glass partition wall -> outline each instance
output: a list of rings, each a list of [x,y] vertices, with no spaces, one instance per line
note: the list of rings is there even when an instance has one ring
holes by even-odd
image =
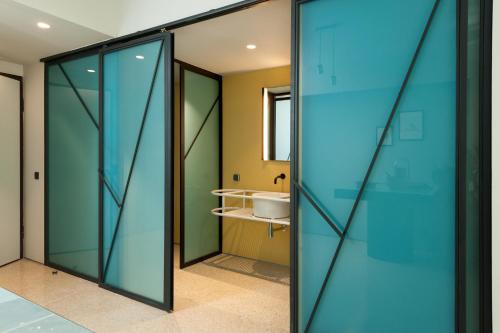
[[[487,75],[481,65],[485,40],[484,7],[488,0],[458,0],[386,1],[382,4],[364,0],[300,0],[292,1],[293,76],[291,89],[292,117],[292,236],[291,327],[293,332],[477,332],[488,325],[481,317],[490,305],[482,298],[488,290],[481,243],[489,212],[480,202],[488,198],[487,165],[491,148],[483,141],[488,115],[487,102],[481,102]],[[164,309],[173,309],[172,136],[172,35],[164,33],[123,43],[123,38],[91,48],[102,53],[65,55],[46,64],[46,242],[46,264],[97,281],[104,287]],[[184,106],[183,159],[185,178],[183,197],[190,206],[215,200],[206,192],[218,186],[217,177],[221,164],[217,135],[220,131],[220,80],[187,67],[182,71],[184,95],[194,103]],[[220,228],[215,217],[201,225],[196,223],[197,210],[189,210],[184,217],[183,264],[188,264],[220,250]],[[191,166],[201,163],[211,166],[201,172]],[[189,91],[193,86],[204,92]]]
[[[154,36],[107,48],[100,53],[46,65],[46,194],[46,262],[49,266],[99,282],[100,286],[169,311],[173,306],[172,283],[172,154],[172,102],[173,38],[167,32]]]

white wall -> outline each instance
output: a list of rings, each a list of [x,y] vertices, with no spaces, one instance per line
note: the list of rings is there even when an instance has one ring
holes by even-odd
[[[43,263],[44,259],[44,66],[41,62],[24,66],[24,98],[25,102],[24,123],[24,223],[25,229],[24,252],[24,257]],[[35,181],[34,177],[34,171],[40,171],[40,179]]]
[[[0,72],[21,76],[23,76],[23,65],[18,64],[0,60]]]

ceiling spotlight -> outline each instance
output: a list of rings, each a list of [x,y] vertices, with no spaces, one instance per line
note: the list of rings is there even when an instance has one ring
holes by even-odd
[[[87,72],[91,73],[95,73],[96,71],[93,69],[87,69]]]
[[[254,44],[249,44],[245,46],[247,47],[245,48],[252,50],[256,49],[256,45]]]
[[[136,55],[136,58],[140,60],[143,60],[144,58],[144,56],[142,55]]]
[[[38,22],[37,25],[40,29],[49,29],[51,26],[49,24],[42,22]]]

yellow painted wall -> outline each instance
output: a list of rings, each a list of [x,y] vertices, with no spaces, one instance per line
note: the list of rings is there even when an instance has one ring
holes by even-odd
[[[223,188],[252,189],[285,192],[290,192],[290,167],[288,162],[262,161],[262,88],[267,87],[285,86],[290,84],[290,66],[223,76]],[[273,239],[267,237],[267,224],[258,222],[224,218],[223,227],[223,252],[236,255],[285,265],[289,265],[289,230],[275,232]],[[273,184],[274,177],[283,172],[288,177],[283,181],[279,180],[277,185]],[[241,177],[240,182],[234,182],[231,177],[235,173],[239,173]]]

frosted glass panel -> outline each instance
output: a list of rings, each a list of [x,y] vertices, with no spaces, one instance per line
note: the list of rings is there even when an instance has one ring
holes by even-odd
[[[330,241],[321,247],[319,242],[314,244],[316,256],[328,256],[315,264],[304,243],[299,245],[299,330],[312,332],[391,333],[431,332],[436,333],[455,332],[455,225],[456,27],[455,0],[441,0],[435,8],[435,0],[374,2],[367,0],[346,1],[334,0],[318,0],[300,4],[299,97],[299,184],[308,190],[317,205],[316,209],[307,209],[303,199],[299,199],[299,239],[306,240],[319,225],[331,230]],[[368,175],[368,170],[385,128],[387,132]],[[338,241],[327,219],[344,234],[343,240]],[[410,66],[422,37],[423,42],[414,67]],[[320,277],[305,272],[304,268],[318,272]],[[402,86],[407,72],[409,76],[408,85]],[[320,210],[327,216],[318,222]],[[386,128],[392,110],[394,117]],[[422,34],[428,23],[429,27],[427,35]],[[436,15],[430,20],[434,7]]]
[[[197,259],[220,251],[219,242],[219,218],[211,214],[210,210],[219,206],[219,199],[209,192],[219,187],[219,156],[220,152],[219,127],[220,114],[219,107],[219,81],[209,77],[184,69],[183,76],[183,87],[184,145],[183,149],[184,155],[184,192],[183,231],[184,237],[182,241],[183,251],[183,264],[187,264]]]
[[[104,77],[104,130],[104,177],[110,185],[104,187],[103,206],[103,279],[105,284],[159,303],[164,303],[165,237],[165,191],[166,187],[165,170],[165,66],[162,40],[151,42],[105,54],[103,59]]]
[[[60,64],[56,64],[48,66],[47,89],[47,122],[48,194],[48,218],[47,222],[48,232],[48,263],[97,279],[98,269],[98,130],[95,123],[98,119],[98,67],[98,56],[94,55]],[[93,73],[86,71],[90,68],[96,69]]]
[[[320,291],[324,277],[327,273],[332,257],[338,245],[339,237],[314,208],[304,195],[299,195],[298,202],[299,240],[298,252],[299,258],[299,265],[298,269],[299,275],[299,297],[300,303],[299,312],[299,330],[303,331],[306,325]]]

